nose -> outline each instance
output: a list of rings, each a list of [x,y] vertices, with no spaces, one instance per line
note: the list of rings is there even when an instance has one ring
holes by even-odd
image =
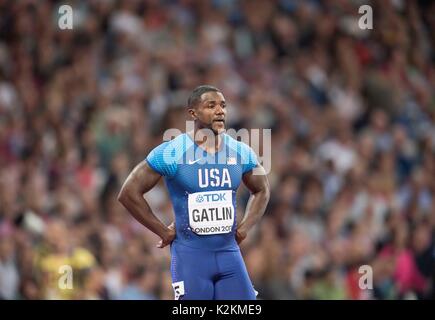
[[[218,104],[220,105],[217,105],[216,112],[216,114],[221,115],[221,114],[225,114],[225,109],[221,106],[223,105]]]

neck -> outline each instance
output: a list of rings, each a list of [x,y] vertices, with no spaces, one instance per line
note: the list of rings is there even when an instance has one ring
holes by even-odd
[[[197,145],[200,146],[209,152],[217,152],[220,148],[222,141],[222,134],[214,134],[210,136],[206,136],[206,135],[200,132],[201,128],[195,128],[195,130],[188,132],[187,132]]]

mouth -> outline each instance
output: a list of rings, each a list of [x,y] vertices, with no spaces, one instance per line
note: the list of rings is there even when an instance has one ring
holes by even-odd
[[[217,119],[212,121],[215,123],[218,123],[225,124],[225,120],[223,119]]]

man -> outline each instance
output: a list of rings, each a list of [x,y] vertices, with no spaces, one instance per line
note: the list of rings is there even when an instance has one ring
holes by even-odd
[[[249,146],[232,138],[224,133],[225,129],[226,103],[223,94],[215,87],[206,85],[195,88],[188,100],[188,111],[194,121],[194,131],[179,135],[175,139],[165,142],[153,149],[144,161],[135,167],[126,180],[120,192],[118,199],[138,221],[161,238],[158,247],[163,248],[171,243],[171,270],[174,290],[176,299],[229,299],[254,300],[256,295],[245,266],[238,244],[246,238],[248,232],[263,215],[269,199],[269,184],[264,170],[258,162],[255,154]],[[166,226],[153,214],[143,195],[155,186],[162,175],[168,187],[175,214],[175,225]],[[251,193],[243,220],[237,226],[236,213],[236,192],[242,180]]]

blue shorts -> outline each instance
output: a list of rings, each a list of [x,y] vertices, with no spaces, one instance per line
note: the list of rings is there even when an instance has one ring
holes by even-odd
[[[174,242],[171,246],[171,263],[172,285],[174,289],[175,299],[188,300],[256,300],[256,293],[250,280],[246,267],[239,249],[219,251],[206,251],[202,249],[196,249],[184,246]]]

